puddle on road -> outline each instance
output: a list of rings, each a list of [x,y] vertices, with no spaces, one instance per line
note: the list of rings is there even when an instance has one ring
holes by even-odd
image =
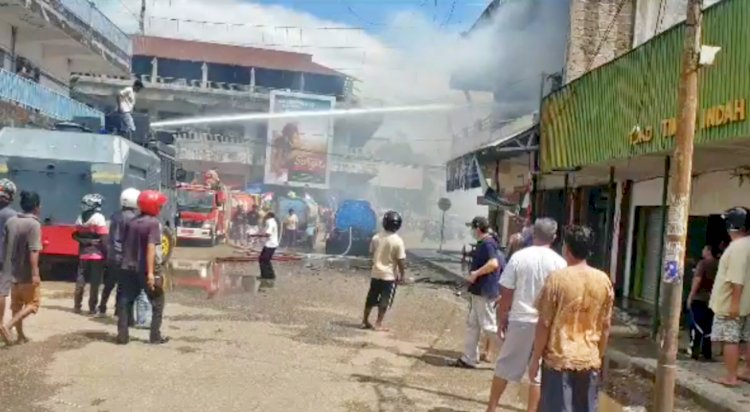
[[[170,261],[167,276],[169,290],[190,291],[198,291],[206,294],[207,298],[211,299],[227,295],[245,293],[257,294],[261,289],[273,287],[273,281],[263,280],[258,278],[257,262],[250,259],[239,257],[205,260],[174,259]]]

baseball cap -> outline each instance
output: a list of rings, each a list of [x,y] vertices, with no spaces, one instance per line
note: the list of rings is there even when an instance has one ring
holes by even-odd
[[[471,222],[467,222],[466,226],[470,227],[473,229],[479,229],[485,231],[490,228],[489,222],[487,218],[483,216],[477,216],[473,218]]]

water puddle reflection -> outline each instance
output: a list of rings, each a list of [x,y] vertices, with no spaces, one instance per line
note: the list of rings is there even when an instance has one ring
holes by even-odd
[[[168,271],[169,289],[183,291],[203,291],[208,299],[213,299],[221,296],[244,293],[256,294],[262,289],[273,287],[273,281],[258,278],[257,262],[249,258],[237,257],[205,260],[174,259],[170,261]]]

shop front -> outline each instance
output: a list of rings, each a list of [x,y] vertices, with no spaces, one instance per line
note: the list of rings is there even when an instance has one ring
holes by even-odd
[[[478,205],[487,206],[487,215],[493,227],[502,238],[502,243],[506,244],[509,236],[521,230],[526,219],[530,215],[531,200],[531,180],[535,154],[538,148],[538,127],[530,116],[527,125],[512,133],[504,135],[497,139],[450,161],[446,166],[446,192],[471,191],[481,194],[476,199]]]
[[[564,171],[567,179],[573,178],[582,186],[606,185],[613,189],[613,206],[607,246],[611,252],[609,268],[619,295],[652,304],[658,302],[663,254],[663,241],[666,222],[665,208],[671,171],[670,158],[677,126],[677,91],[684,26],[678,25],[619,58],[587,74],[547,97],[542,105],[540,163],[544,180],[560,181],[560,171]],[[714,66],[701,68],[695,151],[693,163],[693,188],[690,199],[688,245],[682,252],[686,257],[686,276],[690,276],[691,263],[700,258],[700,251],[705,244],[720,242],[723,237],[720,213],[732,206],[750,206],[750,121],[747,110],[750,103],[750,74],[747,70],[750,60],[750,50],[742,39],[750,37],[750,2],[742,0],[726,0],[706,9],[703,22],[703,44],[721,47]]]

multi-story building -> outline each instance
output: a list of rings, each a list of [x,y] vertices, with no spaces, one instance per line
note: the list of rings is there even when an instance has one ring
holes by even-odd
[[[348,107],[358,104],[352,95],[352,78],[315,62],[311,55],[277,50],[137,35],[133,40],[132,76],[109,76],[89,70],[76,75],[75,92],[101,107],[114,107],[114,95],[121,89],[132,83],[132,78],[141,79],[146,87],[138,96],[136,111],[148,113],[152,122],[167,119],[218,114],[268,112],[271,91],[280,90],[335,97],[337,108]],[[175,131],[178,156],[186,170],[200,173],[210,168],[218,169],[224,180],[236,186],[262,181],[267,142],[267,122],[242,122],[207,126],[189,126]],[[331,185],[350,175],[374,176],[371,170],[355,170],[357,166],[349,157],[359,158],[357,151],[380,125],[380,118],[353,121],[336,121],[331,162]]]
[[[102,112],[70,98],[69,79],[72,72],[92,70],[113,75],[124,75],[130,72],[131,44],[129,37],[97,9],[91,2],[84,0],[61,0],[52,2],[39,0],[7,0],[0,3],[0,126],[46,126],[58,121],[71,120],[76,117],[103,117]]]

